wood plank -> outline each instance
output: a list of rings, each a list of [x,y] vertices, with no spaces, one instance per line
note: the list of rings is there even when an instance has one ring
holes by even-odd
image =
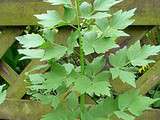
[[[9,88],[7,90],[7,98],[17,99],[21,99],[25,94],[27,89],[26,86],[26,81],[25,83],[26,77],[27,79],[26,72],[27,72],[32,69],[32,67],[36,65],[40,65],[42,63],[38,60],[32,60],[27,66],[21,74],[20,74],[18,78],[14,84],[15,85],[9,86]]]
[[[0,76],[9,83],[10,87],[11,86],[13,85],[13,87],[15,83],[19,76],[7,63],[4,62],[6,61],[0,61],[0,67],[1,65],[0,70]]]
[[[1,27],[0,30],[1,28],[0,32],[1,30],[0,39],[0,46],[1,44],[0,49],[0,58],[3,56],[8,49],[15,41],[15,37],[21,34],[22,32],[22,28],[12,27],[8,27],[4,28],[6,27]]]
[[[43,105],[39,103],[34,101],[33,103],[33,101],[25,100],[19,100],[7,99],[4,103],[0,105],[0,119],[18,120],[40,120],[41,116],[47,113],[51,110],[51,107],[47,105]]]
[[[32,16],[35,14],[43,13],[50,9],[54,9],[58,10],[61,14],[63,13],[63,9],[62,7],[58,7],[52,6],[47,3],[42,3],[42,0],[0,0],[0,13],[1,17],[0,21],[0,25],[35,25],[36,23],[36,19]],[[125,9],[137,8],[136,17],[135,15],[136,23],[135,21],[134,25],[160,25],[160,13],[159,15],[160,9],[160,4],[159,0],[124,0],[124,2],[123,3],[118,5],[115,8],[114,6],[114,10],[121,9]]]
[[[43,105],[38,102],[27,100],[19,100],[7,99],[4,103],[0,105],[0,119],[4,119],[17,120],[40,120],[41,116],[48,113],[50,110],[51,112],[51,107],[47,105]],[[159,118],[160,110],[156,109],[152,109],[148,111],[146,111],[138,118],[135,120],[159,120]]]

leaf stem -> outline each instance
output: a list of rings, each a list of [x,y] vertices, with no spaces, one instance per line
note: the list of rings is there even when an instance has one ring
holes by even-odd
[[[81,73],[82,77],[84,74],[84,58],[83,45],[83,41],[81,33],[80,18],[80,13],[79,0],[75,0],[76,14],[77,21],[79,34],[80,34],[79,40],[80,48],[80,59]],[[80,103],[81,113],[84,113],[85,107],[85,95],[84,94],[80,96]]]

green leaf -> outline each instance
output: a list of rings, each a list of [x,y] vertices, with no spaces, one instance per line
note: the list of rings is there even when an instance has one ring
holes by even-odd
[[[85,76],[81,76],[77,79],[76,79],[75,83],[74,90],[77,91],[82,94],[86,93],[88,88],[91,84],[91,82],[89,78]]]
[[[96,21],[95,21],[97,26],[98,26],[99,29],[104,32],[109,25],[109,21],[105,18],[100,18],[102,19],[96,19]]]
[[[151,99],[151,98],[140,95],[139,91],[137,90],[131,90],[127,92],[126,92],[118,97],[118,101],[119,107],[121,110],[129,110],[129,113],[130,111],[133,115],[138,116],[140,116],[141,115],[143,111],[150,109],[150,107],[148,107],[159,99]]]
[[[122,49],[121,49],[118,51],[113,55],[113,54],[109,56],[109,60],[110,64],[114,67],[122,67],[126,65],[127,65],[128,61],[127,54],[127,48],[126,47]]]
[[[113,114],[115,112],[113,111],[118,111],[118,105],[117,100],[116,100],[112,98],[107,98],[103,100],[96,105],[90,108],[92,109],[89,109],[89,115],[91,115],[93,119],[93,120],[97,120],[94,118],[100,118],[105,117],[107,120],[106,116],[109,116]]]
[[[120,119],[127,120],[135,120],[135,117],[122,111],[118,111],[114,112],[116,116]]]
[[[160,50],[160,46],[157,46],[145,45],[142,47],[141,48],[140,41],[137,41],[136,43],[131,46],[128,50],[128,53],[127,54],[130,61],[131,61],[132,65],[137,66],[144,66],[150,63],[154,62],[154,60],[146,59],[150,56],[153,55],[157,55],[157,54]]]
[[[5,89],[3,92],[3,89],[5,85],[1,85],[0,88],[0,104],[1,104],[5,101],[7,92]]]
[[[134,16],[134,13],[136,9],[132,9],[132,10],[122,12],[124,11],[120,10],[114,14],[112,18],[111,19],[110,24],[112,28],[121,29],[121,30],[124,29],[130,25],[134,22],[134,19],[130,19]]]
[[[138,95],[139,97],[139,91],[137,90],[132,90],[125,92],[125,93],[118,96],[118,105],[120,110],[123,111],[128,108],[131,103],[135,101],[133,101],[135,97],[136,98]]]
[[[113,48],[115,48],[119,47],[119,45],[115,43],[115,39],[114,38],[110,38],[104,37],[105,38],[97,39],[94,43],[94,47],[96,52],[99,53],[104,53],[109,50]]]
[[[80,6],[80,13],[82,18],[86,18],[86,19],[90,18],[92,11],[92,5],[86,2],[83,2]]]
[[[86,66],[85,70],[85,74],[91,76],[92,77],[96,75],[96,74],[102,70],[105,64],[105,61],[104,56],[98,56],[100,57],[96,57],[91,63]]]
[[[85,33],[84,34],[83,40],[84,39],[83,49],[85,53],[85,55],[86,55],[90,54],[94,52],[94,42],[95,42],[97,37],[97,33],[93,31],[89,31]]]
[[[38,93],[39,94],[34,94],[33,97],[37,100],[41,100],[39,101],[43,104],[51,105],[53,107],[55,108],[53,109],[57,108],[60,102],[60,100],[58,96],[48,95],[42,95]]]
[[[95,0],[94,3],[94,9],[97,11],[107,11],[114,5],[122,1],[123,0],[117,0],[119,1],[115,0]]]
[[[54,68],[52,72],[47,72],[49,73],[44,74],[44,76],[46,80],[43,84],[44,87],[50,91],[50,90],[54,90],[53,91],[57,89],[58,87],[62,85],[62,84],[66,78],[67,74],[65,69],[64,66],[60,65],[61,64],[54,63],[53,66]]]
[[[57,30],[53,29],[55,30],[48,29],[44,29],[43,31],[43,35],[45,39],[51,43],[53,43],[55,41],[55,37],[56,37]]]
[[[29,74],[29,80],[30,80],[32,85],[41,84],[43,83],[45,79],[44,80],[43,74],[37,74],[39,73],[35,74]]]
[[[79,37],[79,31],[75,31],[71,33],[67,40],[67,52],[69,55],[73,53],[74,47],[77,47],[78,45],[77,40]]]
[[[76,16],[76,13],[74,8],[68,7],[65,6],[64,9],[64,21],[67,21],[65,22],[70,23],[74,21]]]
[[[114,79],[118,77],[121,78],[119,79],[123,81],[122,82],[126,83],[134,87],[136,87],[135,79],[136,77],[134,74],[134,73],[122,70],[118,68],[111,68],[110,70],[112,74],[112,78]]]
[[[46,60],[55,59],[57,60],[64,56],[67,50],[67,48],[63,46],[55,44],[56,45],[52,45],[54,46],[45,50],[44,57],[43,56],[42,60]]]
[[[70,63],[66,64],[63,64],[63,66],[64,66],[67,73],[68,74],[70,74],[74,68],[74,65]]]
[[[63,21],[60,17],[57,11],[53,10],[48,10],[46,14],[34,15],[41,21],[37,22],[42,25],[44,26],[42,27],[45,27],[52,28],[61,23],[63,23]]]
[[[98,12],[94,14],[89,18],[96,19],[100,19],[110,17],[111,15],[106,12]]]
[[[53,5],[71,5],[71,3],[72,5],[71,0],[45,0],[45,2],[48,2],[52,4]]]
[[[39,59],[43,58],[45,51],[42,49],[20,49],[18,50],[19,54],[21,54],[26,55],[19,60],[30,59]]]
[[[25,35],[17,37],[16,38],[19,42],[19,43],[23,45],[22,47],[28,49],[29,48],[33,48],[41,46],[45,41],[44,40],[39,34],[28,34],[26,35]]]

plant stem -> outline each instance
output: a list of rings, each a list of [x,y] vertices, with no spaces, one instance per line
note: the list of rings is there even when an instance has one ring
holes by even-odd
[[[79,0],[75,0],[76,11],[76,15],[78,27],[78,30],[80,35],[79,39],[80,49],[80,59],[81,73],[82,77],[84,74],[84,58],[83,45],[83,41],[82,36],[80,30],[81,32],[80,21],[80,11],[79,4]],[[81,112],[83,113],[85,109],[85,95],[81,95],[80,98],[80,104]]]

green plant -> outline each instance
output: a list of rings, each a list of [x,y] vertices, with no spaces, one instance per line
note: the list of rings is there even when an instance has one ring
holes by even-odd
[[[29,80],[29,93],[34,100],[39,100],[45,104],[50,104],[54,109],[53,111],[43,116],[42,120],[111,120],[115,117],[125,120],[134,120],[136,116],[139,116],[143,111],[148,109],[151,104],[159,99],[153,99],[140,95],[138,90],[134,90],[126,91],[125,93],[118,96],[114,96],[110,82],[110,80],[115,80],[118,78],[131,86],[137,88],[135,83],[136,77],[135,73],[137,67],[148,65],[150,63],[155,62],[147,57],[155,55],[160,51],[160,46],[145,45],[141,47],[139,40],[129,48],[125,47],[115,52],[110,49],[119,47],[116,40],[122,36],[127,36],[129,35],[122,30],[134,22],[133,17],[135,9],[124,11],[120,10],[114,14],[109,10],[112,6],[122,1],[120,0],[95,0],[92,4],[85,1],[74,0],[72,3],[70,0],[45,0],[53,5],[63,5],[64,9],[64,14],[61,16],[57,11],[53,10],[47,11],[47,14],[34,15],[41,21],[37,22],[43,26],[42,34],[29,34],[17,37],[16,39],[22,44],[23,49],[18,49],[19,53],[25,55],[20,59],[39,59],[42,61],[47,61],[47,64],[38,66],[32,70],[28,72]],[[65,46],[60,44],[56,40],[56,34],[58,34],[58,27],[71,26],[74,30],[65,42]],[[90,96],[92,98],[97,97],[97,101],[92,105],[86,102],[86,96]],[[99,55],[91,62],[85,57],[93,53],[97,53]],[[73,64],[71,57],[78,54],[79,58],[78,64]],[[32,73],[34,70],[48,69],[44,74],[37,73]]]

